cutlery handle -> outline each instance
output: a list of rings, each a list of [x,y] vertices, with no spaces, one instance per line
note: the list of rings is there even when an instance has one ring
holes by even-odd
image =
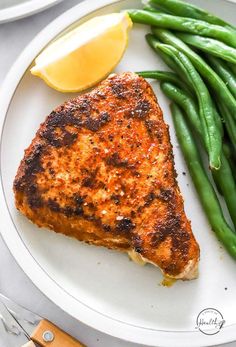
[[[44,319],[40,321],[40,322],[36,328],[33,332],[31,336],[31,339],[38,344],[43,347],[77,347],[87,347],[66,333],[49,321]]]

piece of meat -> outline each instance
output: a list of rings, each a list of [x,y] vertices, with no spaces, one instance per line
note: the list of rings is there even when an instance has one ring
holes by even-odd
[[[172,148],[169,137],[168,126],[164,123],[162,113],[151,87],[144,79],[133,73],[124,73],[119,75],[113,74],[92,91],[66,102],[54,110],[40,127],[20,164],[14,183],[15,201],[17,209],[40,227],[45,227],[89,243],[128,252],[134,251],[143,259],[160,267],[164,275],[173,278],[190,279],[196,277],[199,257],[199,247],[192,233],[190,224],[184,212],[183,201],[177,184],[174,166]]]

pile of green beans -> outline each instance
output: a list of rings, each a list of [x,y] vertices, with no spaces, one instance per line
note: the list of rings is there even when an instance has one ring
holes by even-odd
[[[236,233],[231,230],[224,217],[218,199],[206,173],[203,166],[196,143],[181,110],[177,105],[173,104],[171,108],[173,118],[177,137],[179,142],[188,167],[190,173],[201,201],[203,207],[214,232],[219,240],[225,247],[232,257],[236,258]]]
[[[173,102],[171,108],[176,134],[202,205],[211,226],[217,237],[231,255],[236,259],[236,119],[236,27],[216,16],[191,4],[178,0],[150,0],[145,6],[143,10],[128,10],[128,14],[134,22],[150,25],[152,33],[146,35],[146,39],[149,45],[173,72],[167,71],[145,71],[137,72],[142,77],[160,80],[162,92]],[[216,191],[223,196],[235,229],[231,228],[226,221]],[[203,165],[201,156],[196,138],[208,155],[209,161],[209,167]],[[212,184],[208,175],[212,175],[215,185]]]

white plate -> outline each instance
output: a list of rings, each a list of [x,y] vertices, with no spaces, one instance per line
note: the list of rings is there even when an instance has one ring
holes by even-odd
[[[171,139],[173,143],[178,180],[185,199],[186,213],[191,220],[193,229],[201,248],[200,275],[199,279],[187,282],[179,282],[169,289],[159,285],[162,279],[159,269],[152,266],[141,267],[128,260],[128,256],[101,248],[86,245],[46,230],[40,230],[15,210],[12,189],[12,182],[24,150],[29,144],[41,122],[54,107],[70,97],[50,89],[40,80],[30,75],[28,68],[35,57],[46,44],[68,27],[95,15],[118,11],[125,8],[140,6],[140,1],[134,0],[113,1],[109,0],[91,1],[89,0],[66,12],[52,23],[37,36],[23,52],[13,67],[1,89],[0,116],[2,130],[1,145],[1,178],[2,182],[0,193],[1,208],[0,215],[2,236],[13,255],[25,272],[42,292],[69,314],[81,321],[108,334],[131,341],[148,345],[169,346],[209,346],[236,340],[236,288],[235,263],[220,246],[210,229],[200,205],[175,138],[167,100],[160,91],[156,82],[152,83],[164,113],[165,119],[170,125]],[[147,45],[143,36],[149,28],[136,24],[131,34],[129,48],[116,70],[121,71],[147,69],[163,69],[164,65]],[[213,307],[221,312],[226,322],[218,334],[208,336],[196,330],[196,319],[200,311],[208,307]],[[231,21],[235,21],[235,5],[219,0],[198,0],[198,4],[209,9]],[[187,172],[186,176],[181,172]]]
[[[31,15],[49,7],[63,0],[1,0],[0,3],[0,23],[14,20],[22,18]]]

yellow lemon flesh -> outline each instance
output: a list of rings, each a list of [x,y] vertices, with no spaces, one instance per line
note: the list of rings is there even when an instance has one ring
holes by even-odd
[[[132,21],[126,13],[113,13],[103,16],[95,17],[69,32],[50,44],[35,60],[35,66],[31,68],[31,73],[43,79],[48,85],[57,90],[64,92],[76,92],[81,91],[93,86],[109,74],[119,62],[123,55],[127,46],[129,29],[132,27]]]

